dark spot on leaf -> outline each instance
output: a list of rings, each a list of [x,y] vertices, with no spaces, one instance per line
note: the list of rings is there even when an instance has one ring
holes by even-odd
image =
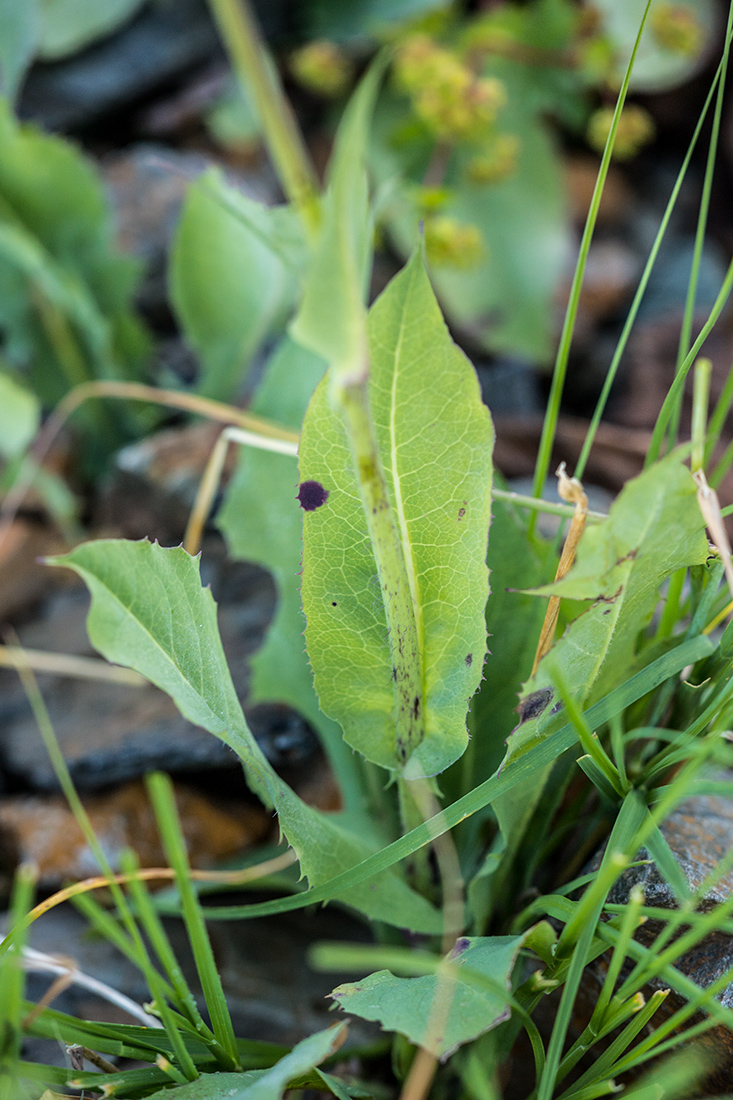
[[[455,958],[467,951],[470,946],[470,940],[466,937],[459,937],[456,941],[450,953],[450,958]]]
[[[322,506],[326,501],[330,493],[317,481],[310,480],[300,483],[299,490],[297,496],[301,507],[306,511],[313,511]]]
[[[468,653],[465,658],[465,662],[466,666],[471,666],[473,659],[472,653]]]
[[[392,678],[396,683],[397,677],[397,672],[396,668],[392,668]]]
[[[417,696],[415,696],[413,702],[413,715],[414,719],[418,718],[420,710],[420,698]]]
[[[337,606],[337,601],[332,601],[332,606],[335,607]]]
[[[552,688],[546,687],[533,692],[521,699],[516,709],[519,716],[519,725],[525,722],[538,717],[543,713],[553,696]]]
[[[464,517],[466,513],[466,509],[463,507],[461,507],[458,512],[458,519],[460,520]]]

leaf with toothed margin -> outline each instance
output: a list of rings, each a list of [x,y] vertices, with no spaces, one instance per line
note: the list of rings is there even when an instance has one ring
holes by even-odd
[[[467,743],[466,710],[480,679],[486,647],[484,609],[488,593],[486,551],[490,518],[493,430],[472,365],[450,338],[419,253],[376,301],[369,314],[369,396],[378,446],[407,568],[422,665],[424,734],[406,764],[401,760],[395,723],[396,693],[384,605],[351,453],[340,415],[331,408],[326,379],[315,392],[305,419],[300,446],[301,504],[304,510],[303,603],[307,621],[306,640],[322,710],[341,723],[346,741],[369,760],[410,777],[440,773],[462,754]]]
[[[384,1030],[395,1031],[405,1035],[418,1046],[422,1046],[444,1061],[458,1048],[506,1020],[510,1014],[511,975],[526,935],[464,938],[458,940],[449,957],[458,970],[454,985],[444,987],[442,994],[449,1007],[448,1017],[438,1036],[431,1035],[431,1018],[436,1005],[439,977],[433,974],[410,978],[399,977],[386,970],[377,972],[358,982],[339,985],[330,995],[344,1011],[367,1020],[379,1021]]]
[[[281,829],[296,852],[304,873],[314,886],[355,865],[372,852],[369,846],[331,817],[307,806],[274,771],[257,745],[247,725],[229,673],[217,625],[216,606],[210,591],[201,586],[198,561],[179,548],[164,548],[146,541],[101,540],[76,547],[70,554],[50,559],[50,564],[69,567],[81,576],[89,588],[93,599],[87,622],[91,643],[109,660],[136,670],[172,697],[185,717],[220,737],[242,760],[249,785],[267,805],[277,811]],[[418,931],[436,933],[442,928],[442,916],[395,873],[390,872],[345,893],[341,899],[371,917]]]

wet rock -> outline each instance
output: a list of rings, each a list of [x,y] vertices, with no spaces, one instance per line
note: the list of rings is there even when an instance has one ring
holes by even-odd
[[[207,62],[222,50],[204,0],[176,0],[176,3],[150,4],[118,32],[63,60],[34,66],[23,89],[19,105],[20,117],[33,119],[50,130],[74,130],[94,124],[101,118],[147,96],[194,67]]]
[[[64,798],[60,796],[6,796],[0,802],[0,846],[5,853],[14,853],[16,862],[31,861],[38,867],[40,888],[55,888],[65,881],[82,879],[100,874],[100,868]],[[187,786],[176,784],[175,793],[190,862],[194,868],[205,868],[238,855],[268,834],[272,826],[272,816],[254,804],[216,805],[207,797]],[[128,848],[135,850],[143,867],[168,866],[158,834],[152,809],[143,782],[137,781],[100,795],[85,797],[84,804],[93,828],[113,870],[119,871],[121,853]]]

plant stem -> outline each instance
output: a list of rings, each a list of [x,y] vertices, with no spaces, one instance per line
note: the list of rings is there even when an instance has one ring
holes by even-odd
[[[210,7],[233,66],[238,76],[253,96],[262,125],[267,146],[285,194],[299,213],[307,236],[312,240],[316,237],[320,220],[317,179],[291,108],[284,94],[275,66],[271,62],[247,0],[209,0]]]

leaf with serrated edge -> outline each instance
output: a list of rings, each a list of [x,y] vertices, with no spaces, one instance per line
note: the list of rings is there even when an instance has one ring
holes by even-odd
[[[101,540],[76,547],[69,555],[50,559],[51,564],[70,567],[84,579],[93,597],[87,623],[91,643],[109,660],[135,669],[169,694],[186,718],[212,732],[236,751],[244,765],[249,785],[267,805],[276,808],[283,833],[293,847],[310,882],[319,883],[351,867],[370,854],[368,846],[329,817],[306,805],[272,769],[249,731],[227,667],[216,620],[216,606],[209,590],[201,587],[198,562],[181,548],[164,548],[146,541]],[[345,894],[342,899],[371,917],[423,932],[439,932],[442,916],[392,872]]]
[[[415,256],[371,308],[369,320],[370,360],[369,394],[377,439],[407,565],[421,651],[426,733],[402,772],[407,777],[438,774],[461,755],[467,742],[465,718],[469,698],[479,683],[486,647],[484,608],[489,591],[485,560],[490,514],[492,427],[472,365],[450,339],[419,254]],[[386,623],[374,559],[349,448],[339,415],[331,409],[325,381],[316,391],[304,423],[299,454],[301,483],[316,481],[329,493],[323,506],[304,512],[303,603],[307,621],[306,640],[322,710],[342,723],[347,742],[375,763],[394,770],[399,767],[394,718],[395,696]]]
[[[404,1034],[416,1045],[426,1046],[438,1058],[445,1060],[458,1048],[506,1020],[510,1015],[509,999],[511,975],[525,936],[459,938],[449,958],[460,968],[452,992],[448,1020],[441,1036],[430,1041],[429,1025],[439,979],[436,974],[412,978],[397,977],[387,970],[379,971],[356,983],[346,983],[333,990],[331,996],[344,1011],[368,1020],[379,1021],[384,1029]],[[460,975],[464,968],[476,975],[476,984]],[[481,987],[480,978],[489,979],[491,987]]]

